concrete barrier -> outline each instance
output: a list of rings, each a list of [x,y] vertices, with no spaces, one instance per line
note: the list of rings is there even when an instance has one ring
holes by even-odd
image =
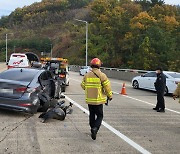
[[[101,67],[101,71],[105,73],[109,78],[119,79],[120,80],[130,81],[134,78],[133,77],[141,75],[148,72],[149,71],[143,70],[127,69],[111,68],[109,68]],[[75,72],[79,72],[79,71],[81,68],[81,66],[74,65],[70,65],[70,70]]]

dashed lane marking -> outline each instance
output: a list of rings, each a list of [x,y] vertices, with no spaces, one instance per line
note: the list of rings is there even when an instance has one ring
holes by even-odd
[[[123,134],[119,131],[114,128],[110,125],[104,121],[102,121],[102,125],[104,126],[119,137],[133,147],[140,152],[144,154],[151,154],[151,153],[142,147],[138,144],[136,143],[132,140]],[[89,111],[84,108],[76,102],[67,96],[65,94],[65,98],[72,103],[77,107],[87,114],[89,115]]]

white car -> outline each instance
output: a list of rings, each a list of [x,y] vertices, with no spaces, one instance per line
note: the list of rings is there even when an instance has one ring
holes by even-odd
[[[8,69],[18,67],[30,67],[30,63],[28,59],[26,54],[22,53],[13,53],[12,55],[11,53],[10,59],[8,63]]]
[[[154,82],[156,81],[157,76],[155,71],[151,71],[143,75],[134,77],[132,80],[132,86],[136,89],[140,88],[144,89],[153,90],[151,91],[156,91],[154,86]],[[175,90],[177,86],[178,82],[180,82],[180,73],[176,72],[163,71],[164,75],[165,73],[166,79],[166,85],[165,94],[172,94]]]
[[[90,66],[82,66],[79,72],[79,74],[83,76],[88,72],[92,70]]]

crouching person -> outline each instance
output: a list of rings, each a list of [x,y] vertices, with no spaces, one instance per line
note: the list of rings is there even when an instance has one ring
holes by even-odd
[[[85,90],[86,100],[87,105],[88,103],[89,113],[89,122],[91,129],[91,138],[94,140],[96,140],[96,135],[101,125],[103,118],[103,103],[104,105],[109,97],[109,100],[112,100],[112,92],[110,82],[105,74],[100,71],[101,61],[97,58],[93,58],[90,64],[92,69],[92,70],[86,74],[85,75],[81,84],[81,87]]]
[[[178,96],[179,98],[179,104],[180,102],[180,82],[179,82],[175,91],[173,94],[173,99],[175,100]]]

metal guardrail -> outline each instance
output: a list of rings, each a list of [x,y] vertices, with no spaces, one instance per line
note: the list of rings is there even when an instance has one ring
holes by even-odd
[[[102,72],[103,72],[110,78],[118,79],[121,80],[130,81],[134,78],[133,77],[141,75],[148,72],[149,71],[144,70],[128,69],[111,68],[110,68],[102,67],[100,68]],[[72,71],[79,72],[81,68],[81,66],[74,65],[70,65],[70,70]]]
[[[128,69],[111,68],[110,68],[102,67],[100,68],[102,72],[106,74],[109,78],[119,79],[120,80],[130,81],[134,78],[133,77],[141,75],[148,72],[149,71],[144,70]],[[78,72],[80,71],[81,67],[82,66],[74,65],[70,65],[69,67],[71,71]],[[1,70],[2,68],[6,68],[4,67],[6,66],[4,62],[0,62],[0,66]]]

